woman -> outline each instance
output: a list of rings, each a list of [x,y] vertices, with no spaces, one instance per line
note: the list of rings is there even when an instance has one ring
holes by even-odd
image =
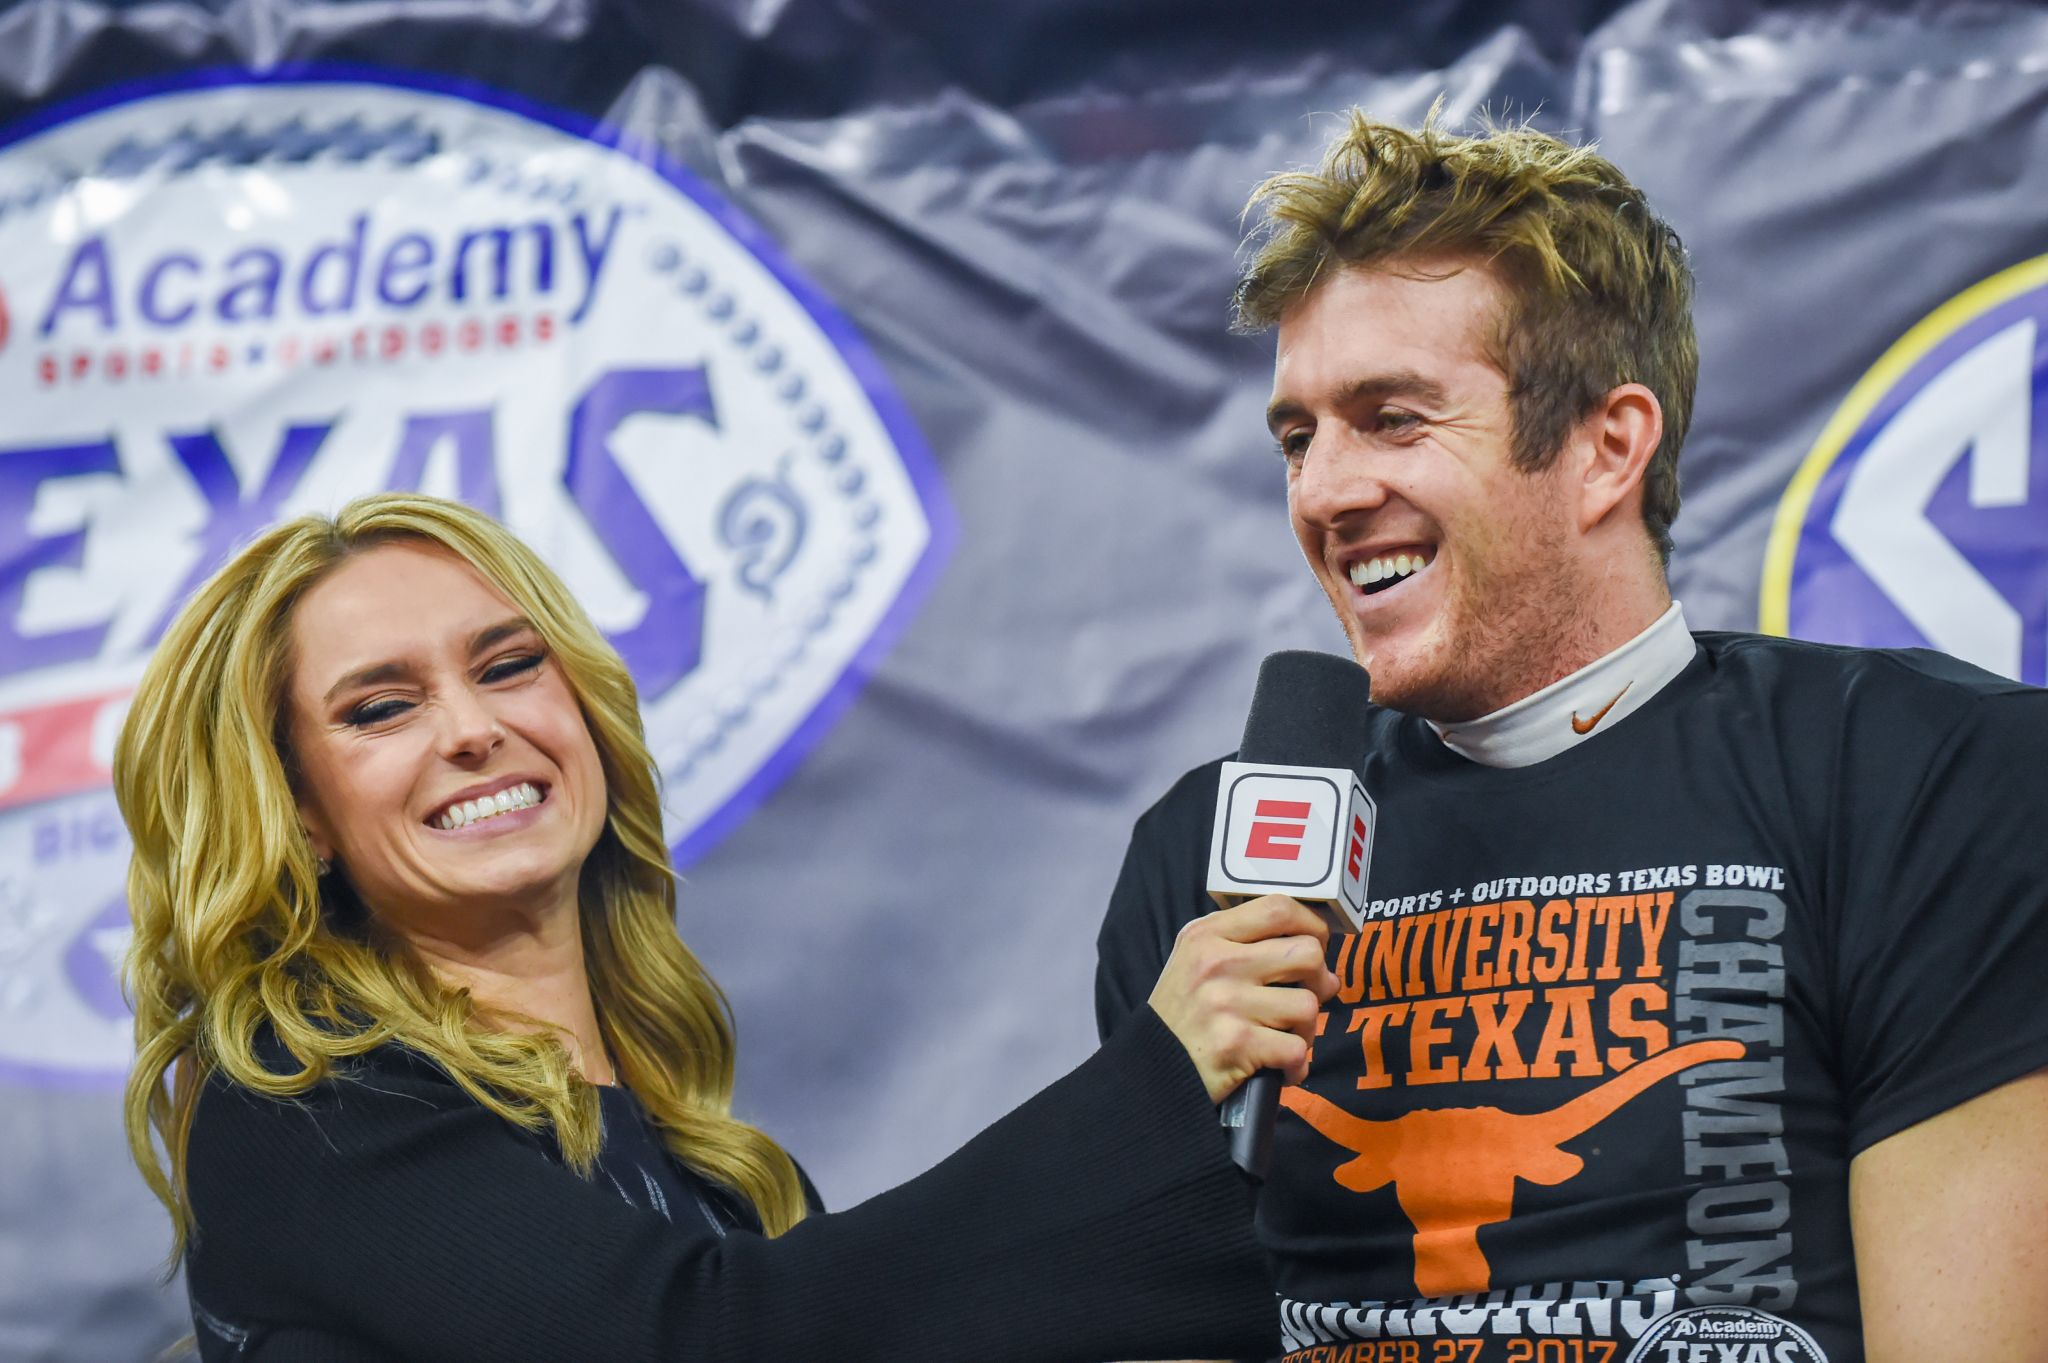
[[[1333,991],[1316,918],[1288,900],[1261,901],[1208,918],[1179,943],[1146,1013],[1089,1061],[922,1178],[840,1215],[808,1217],[806,1185],[786,1152],[729,1113],[733,1044],[722,996],[673,931],[674,896],[651,762],[628,673],[558,580],[529,549],[483,515],[437,498],[386,494],[273,528],[229,563],[178,615],[143,677],[116,752],[116,791],[136,846],[129,879],[138,1055],[126,1106],[134,1155],[177,1226],[203,1359],[1073,1359],[1256,1352],[1270,1341],[1271,1301],[1211,1105],[1262,1066],[1302,1075],[1317,998]]]

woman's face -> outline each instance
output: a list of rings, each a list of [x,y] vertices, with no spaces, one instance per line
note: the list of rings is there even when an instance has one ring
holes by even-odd
[[[574,902],[579,871],[605,825],[606,789],[598,754],[574,695],[534,629],[504,597],[461,559],[428,543],[397,541],[354,554],[305,593],[291,616],[288,734],[300,773],[299,808],[319,855],[333,857],[367,905],[394,924],[457,938],[490,929],[503,909],[522,917]]]

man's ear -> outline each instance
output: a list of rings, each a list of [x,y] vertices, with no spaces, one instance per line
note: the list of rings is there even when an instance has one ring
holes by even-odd
[[[1663,430],[1662,407],[1653,393],[1642,384],[1628,383],[1610,390],[1578,427],[1582,466],[1577,484],[1579,531],[1588,533],[1621,506],[1640,506],[1640,491],[1647,466],[1662,440]]]

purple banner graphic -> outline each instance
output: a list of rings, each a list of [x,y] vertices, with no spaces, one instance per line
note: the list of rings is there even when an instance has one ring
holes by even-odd
[[[457,495],[502,517],[554,562],[620,650],[638,680],[679,861],[695,857],[757,804],[845,705],[945,557],[951,513],[917,433],[858,335],[760,230],[706,185],[640,144],[474,88],[345,70],[272,77],[214,73],[132,88],[44,114],[0,144],[0,285],[14,323],[0,343],[0,392],[11,415],[0,465],[0,793],[0,837],[47,842],[51,800],[82,801],[106,817],[107,764],[128,688],[181,602],[251,536],[279,519],[388,487]],[[110,972],[122,946],[118,842],[91,860],[28,858],[10,883],[21,937],[0,960],[0,1070],[18,1076],[119,1079],[129,1052]]]
[[[1862,646],[1929,646],[2036,686],[2048,681],[2048,256],[2005,270],[1946,303],[1902,338],[1857,386],[1825,431],[1784,497],[1765,570],[1762,613],[1766,630]]]

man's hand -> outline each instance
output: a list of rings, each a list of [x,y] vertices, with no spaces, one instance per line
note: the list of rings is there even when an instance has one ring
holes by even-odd
[[[1213,1102],[1220,1102],[1259,1069],[1278,1069],[1293,1083],[1305,1078],[1316,1019],[1322,1003],[1335,993],[1338,981],[1324,965],[1329,929],[1319,915],[1291,898],[1272,894],[1192,920],[1184,926],[1148,1002],[1191,1055]]]
[[[2048,1150],[2048,1069],[1999,1087],[1877,1143],[1853,1160],[1850,1173],[1850,1212],[1868,1363],[1918,1363],[1939,1359],[1967,1359],[1975,1363],[2039,1363],[2048,1357]]]

